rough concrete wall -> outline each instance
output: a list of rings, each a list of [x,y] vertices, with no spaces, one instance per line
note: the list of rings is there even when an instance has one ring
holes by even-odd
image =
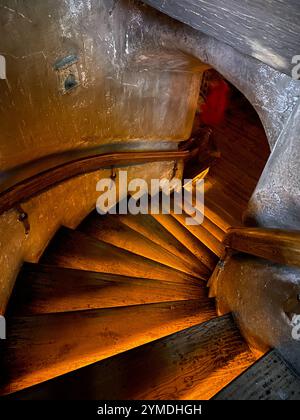
[[[272,228],[278,228],[296,230],[300,230],[300,124],[300,100],[279,138],[253,195],[250,201],[248,210],[245,216],[245,220],[248,224]]]
[[[299,54],[300,20],[300,12],[298,0],[250,0],[228,0],[224,1],[216,0],[142,0],[146,3],[174,18],[194,28],[231,46],[242,53],[256,58],[281,72],[290,75],[293,68],[292,57]]]
[[[299,298],[300,290],[300,268],[280,265],[244,255],[234,257],[226,264],[218,278],[212,282],[211,286],[217,297],[218,311],[220,315],[228,312],[232,312],[240,326],[244,336],[253,348],[263,351],[270,347],[276,347],[290,364],[300,373],[300,342],[294,339],[292,335],[295,325],[292,314],[300,314]],[[275,146],[254,194],[251,199],[247,214],[247,223],[267,227],[299,230],[300,226],[299,210],[300,206],[300,166],[299,129],[299,109],[297,105]]]
[[[300,313],[300,305],[297,297],[300,292],[300,269],[276,264],[258,258],[242,255],[237,255],[228,260],[218,277],[216,285],[218,313],[223,314],[229,312],[233,312],[243,334],[254,349],[265,351],[269,348],[277,347],[288,361],[300,372],[300,342],[293,338],[293,316]]]
[[[156,13],[137,1],[129,0],[42,0],[38,1],[2,0],[0,4],[0,52],[7,60],[7,80],[0,80],[0,167],[2,171],[41,157],[76,149],[87,149],[114,143],[144,140],[151,142],[159,142],[163,140],[180,141],[190,136],[199,90],[201,63],[179,51],[162,49],[160,42],[159,21]],[[65,94],[61,91],[69,71],[76,76],[78,84]]]

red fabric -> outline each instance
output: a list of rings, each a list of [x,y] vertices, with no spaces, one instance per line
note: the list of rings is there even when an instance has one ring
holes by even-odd
[[[225,113],[228,106],[229,90],[229,86],[225,81],[221,80],[213,83],[210,87],[206,102],[201,106],[201,112],[200,116],[202,123],[211,126],[217,125],[222,123],[225,117]]]

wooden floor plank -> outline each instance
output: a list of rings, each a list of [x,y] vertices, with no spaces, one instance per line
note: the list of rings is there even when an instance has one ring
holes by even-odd
[[[234,226],[240,226],[242,223],[242,213],[243,209],[239,206],[235,196],[230,192],[230,188],[223,188],[210,174],[206,181],[205,186],[205,216],[210,220],[217,226],[226,233],[228,229]]]

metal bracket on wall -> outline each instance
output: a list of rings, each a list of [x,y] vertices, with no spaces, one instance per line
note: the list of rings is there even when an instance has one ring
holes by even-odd
[[[18,213],[18,221],[23,223],[24,228],[25,232],[25,235],[28,235],[30,231],[30,225],[28,215],[23,209],[21,205],[17,205],[15,208]]]
[[[115,181],[116,177],[117,179],[117,174],[116,170],[114,166],[111,166],[111,174],[110,176],[111,180]]]
[[[178,168],[178,163],[179,162],[175,161],[174,166],[172,172],[172,174],[171,179],[175,178],[177,174]]]
[[[81,84],[79,75],[78,64],[79,59],[75,54],[71,54],[59,60],[54,64],[54,69],[57,73],[58,77],[59,91],[63,94],[68,93],[76,88]]]

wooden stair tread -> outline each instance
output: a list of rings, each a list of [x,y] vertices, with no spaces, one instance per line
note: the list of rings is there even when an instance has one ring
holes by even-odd
[[[182,246],[189,248],[192,253],[204,264],[211,270],[213,270],[217,262],[217,258],[214,253],[199,240],[193,235],[180,223],[171,215],[159,215],[153,215],[153,219],[154,218],[166,229],[184,245]]]
[[[187,225],[185,221],[186,217],[184,214],[175,214],[175,213],[171,215],[174,218],[193,235],[209,249],[216,255],[219,257],[223,255],[224,247],[220,241],[202,225]]]
[[[222,190],[213,187],[205,193],[205,216],[215,224],[222,230],[226,233],[229,228],[233,227],[238,227],[242,225],[242,213],[239,209],[237,212],[236,204],[231,200],[225,194]]]
[[[214,180],[219,181],[226,190],[227,191],[232,191],[236,198],[236,202],[243,208],[245,208],[254,190],[257,183],[257,178],[253,178],[248,175],[244,170],[240,168],[235,164],[230,162],[231,161],[221,159],[217,167],[219,171],[215,170],[213,176]]]
[[[192,327],[153,342],[134,349],[40,385],[11,396],[14,399],[76,399],[115,400],[150,399],[166,400],[189,399],[209,399],[221,389],[255,362],[252,354],[240,335],[231,317],[226,315]]]
[[[175,237],[156,220],[152,215],[148,214],[144,215],[144,214],[133,215],[127,214],[129,215],[116,215],[119,221],[137,232],[161,247],[166,250],[175,255],[183,261],[193,267],[198,265],[199,261],[196,256],[194,256],[190,249],[186,247]]]
[[[130,252],[90,237],[80,232],[65,228],[62,228],[55,236],[46,250],[40,261],[41,263],[55,266],[107,273],[123,275],[133,277],[173,281],[177,283],[189,282],[197,284],[200,280],[190,275],[160,264],[144,257],[139,256]]]
[[[227,173],[231,179],[239,182],[241,171],[243,176],[251,177],[256,185],[270,153],[270,150],[265,131],[257,114],[249,105],[249,103],[239,104],[231,100],[230,103],[231,111],[226,113],[226,118],[223,123],[214,128],[214,138],[221,153],[221,158],[212,169],[211,174],[214,177],[223,175],[223,180],[227,178]],[[230,163],[234,166],[230,172],[223,173],[222,166],[223,162]],[[240,183],[240,190],[249,193],[245,187],[247,184]],[[244,119],[246,114],[247,120]],[[251,198],[248,196],[247,201]]]
[[[121,222],[116,215],[99,216],[96,212],[89,216],[79,228],[80,231],[102,241],[116,246],[133,253],[160,263],[167,266],[197,277],[206,278],[210,275],[210,271],[205,266],[199,262],[196,264],[187,263],[174,255],[167,250],[163,248]]]
[[[222,243],[225,238],[226,234],[225,232],[216,225],[209,219],[206,217],[205,216],[203,222],[201,226],[205,229],[212,235],[221,243]]]
[[[7,320],[7,339],[1,343],[2,364],[1,387],[1,394],[10,393],[50,379],[111,356],[128,350],[213,318],[215,314],[215,309],[212,301],[207,298],[200,300],[195,300],[163,303],[104,309],[19,317],[12,317]]]
[[[213,398],[217,400],[300,400],[300,379],[287,365],[276,351],[272,350],[226,387]]]
[[[141,278],[137,278],[72,269],[62,268],[37,264],[25,264],[17,280],[15,290],[9,308],[9,312],[16,316],[48,313],[52,313],[105,308],[172,301],[201,299],[207,296],[206,284],[200,281],[199,285],[181,284],[175,284],[171,282]]]
[[[245,172],[248,176],[257,181],[260,176],[262,172],[270,152],[270,150],[265,150],[262,155],[258,154],[258,147],[262,147],[262,144],[258,145],[258,144],[248,145],[248,148],[242,147],[238,147],[241,140],[241,135],[235,139],[231,137],[229,141],[222,143],[223,133],[218,136],[220,140],[219,145],[222,141],[221,149],[221,159],[232,164],[237,166]],[[218,164],[218,161],[212,171],[213,176],[216,172],[220,172]],[[244,136],[247,133],[243,133]],[[213,134],[216,135],[216,132]],[[249,137],[246,139],[249,140]],[[216,141],[218,142],[218,138]]]

